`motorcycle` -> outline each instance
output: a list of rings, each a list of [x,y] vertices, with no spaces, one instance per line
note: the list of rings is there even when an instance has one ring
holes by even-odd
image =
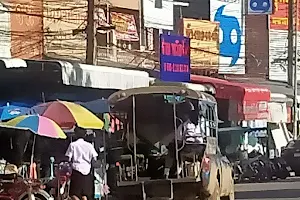
[[[253,151],[253,152],[249,154],[249,158],[248,159],[243,161],[243,162],[238,161],[234,162],[233,166],[235,177],[235,181],[237,182],[241,182],[244,180],[248,180],[252,182],[263,182],[271,180],[274,173],[274,170],[272,170],[272,167],[270,162],[262,155],[258,152],[257,151]]]
[[[276,171],[276,177],[280,179],[285,179],[291,175],[292,174],[292,170],[290,166],[286,163],[284,159],[280,158],[274,158],[274,159],[270,161],[272,162]]]
[[[53,200],[53,196],[52,198],[45,190],[44,192],[44,187],[42,183],[38,180],[26,179],[24,179],[16,174],[0,174],[0,199],[3,200]]]
[[[70,199],[69,195],[70,183],[70,179],[72,172],[72,168],[69,162],[61,162],[61,163],[57,165],[55,172],[55,178],[54,178],[49,182],[47,183],[47,187],[50,188],[50,194],[53,196],[57,197],[57,199],[61,200],[65,200]]]
[[[58,179],[59,192],[60,200],[64,200],[69,199],[70,180],[70,179],[72,172],[72,168],[69,162],[61,162],[58,167],[56,174]]]

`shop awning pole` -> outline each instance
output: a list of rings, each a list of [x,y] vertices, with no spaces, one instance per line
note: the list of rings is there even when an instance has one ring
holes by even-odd
[[[135,99],[136,101],[134,94],[132,97],[132,110],[133,114],[132,118],[133,130],[134,149],[134,157],[135,173],[135,181],[138,181],[138,174],[137,157],[137,143],[136,126],[136,104]]]
[[[293,69],[294,53],[294,1],[289,1],[288,4],[288,58],[287,56],[288,62],[287,72],[288,76],[288,84],[291,86],[293,86],[294,82],[293,80],[294,78],[293,74],[294,68]]]
[[[174,129],[175,147],[176,167],[177,175],[177,179],[181,178],[180,177],[179,175],[180,169],[179,158],[179,154],[178,150],[179,152],[178,141],[178,135],[177,120],[176,103],[176,101],[174,100],[173,105],[173,115],[174,125]],[[175,99],[175,94],[173,94],[173,96]]]
[[[294,107],[293,124],[293,133],[294,139],[297,139],[298,137],[298,106],[297,91],[298,85],[297,76],[297,72],[298,54],[298,33],[297,31],[299,23],[298,22],[298,6],[299,0],[297,0],[296,3],[296,19],[294,32],[295,34],[295,53],[294,70],[294,88],[293,86],[294,92]]]

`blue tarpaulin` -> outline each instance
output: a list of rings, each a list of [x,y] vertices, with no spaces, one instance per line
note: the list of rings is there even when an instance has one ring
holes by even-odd
[[[0,107],[0,120],[2,121],[6,121],[14,118],[21,115],[27,114],[29,112],[29,108],[28,107],[24,107],[13,105],[7,104],[7,105]]]
[[[108,101],[105,99],[100,99],[96,100],[87,102],[76,102],[86,108],[95,114],[107,113],[110,112]]]

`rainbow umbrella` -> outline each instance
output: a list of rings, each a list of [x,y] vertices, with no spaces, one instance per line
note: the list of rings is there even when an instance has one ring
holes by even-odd
[[[60,127],[52,120],[42,116],[34,115],[24,115],[15,118],[7,122],[2,123],[1,122],[0,127],[11,128],[15,128],[20,129],[29,130],[38,135],[47,137],[54,138],[66,139],[67,137]]]
[[[53,120],[54,121],[62,128],[65,129],[71,129],[76,125],[82,128],[87,129],[102,129],[104,126],[104,122],[91,112],[89,110],[78,104],[70,102],[57,100],[52,102],[45,103],[32,107],[31,112],[35,113]]]

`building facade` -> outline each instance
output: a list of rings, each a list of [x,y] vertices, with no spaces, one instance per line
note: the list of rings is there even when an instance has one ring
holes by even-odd
[[[11,28],[12,36],[11,34],[12,43],[11,49],[12,57],[26,58],[31,59],[41,59],[43,55],[43,24],[42,1],[40,0],[33,1],[27,0],[11,0],[14,7],[10,8],[17,12],[11,12]]]

